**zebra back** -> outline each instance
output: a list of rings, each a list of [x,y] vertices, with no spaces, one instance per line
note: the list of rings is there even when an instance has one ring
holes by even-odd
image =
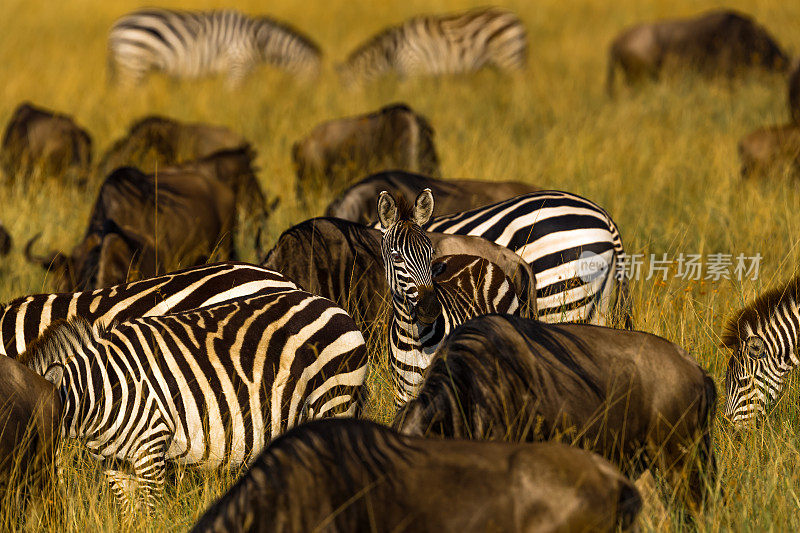
[[[595,203],[577,195],[561,191],[539,191],[468,211],[438,217],[424,225],[425,231],[477,236],[511,249],[529,263],[536,277],[537,305],[540,319],[550,322],[583,321],[603,325],[612,320],[623,319],[629,326],[631,321],[631,303],[627,293],[627,279],[620,275],[627,260],[619,230],[607,212]]]
[[[214,305],[227,300],[243,297],[276,288],[298,288],[294,283],[276,271],[246,263],[226,262],[190,268],[152,278],[91,291],[68,293],[39,294],[20,297],[0,307],[0,354],[15,358],[55,320],[81,317],[92,323],[108,325],[115,321],[122,321],[137,317],[160,315]]]

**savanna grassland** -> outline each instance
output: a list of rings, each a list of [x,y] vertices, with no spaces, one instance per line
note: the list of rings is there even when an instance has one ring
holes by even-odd
[[[367,0],[165,1],[145,3],[182,8],[236,7],[251,14],[265,13],[290,22],[319,42],[325,53],[325,67],[319,80],[303,86],[277,71],[261,67],[237,90],[227,90],[223,79],[178,83],[156,75],[136,90],[121,90],[107,85],[105,40],[112,20],[142,3],[122,0],[96,1],[3,0],[0,4],[0,122],[4,125],[23,99],[70,114],[93,134],[95,158],[137,118],[150,113],[226,125],[250,140],[258,153],[259,179],[267,194],[283,199],[266,230],[268,247],[288,226],[321,213],[330,196],[311,197],[308,211],[296,203],[290,145],[321,120],[365,112],[395,101],[405,101],[432,121],[444,176],[492,180],[518,180],[584,195],[606,208],[617,222],[629,253],[666,255],[724,253],[762,256],[758,280],[685,280],[672,268],[665,281],[647,280],[647,261],[641,279],[632,283],[636,328],[664,336],[688,349],[715,376],[721,392],[728,353],[718,347],[724,320],[759,291],[793,277],[800,259],[800,190],[789,176],[776,176],[769,182],[741,182],[736,147],[737,139],[758,126],[788,121],[785,78],[775,75],[754,76],[734,82],[711,82],[689,76],[619,92],[613,101],[604,92],[607,44],[622,28],[638,21],[693,14],[718,4],[710,1],[576,0],[497,1],[517,11],[529,30],[530,62],[528,72],[512,78],[492,72],[434,80],[385,80],[347,91],[338,82],[334,68],[357,43],[384,27],[419,13],[460,10],[486,3],[466,0],[415,0],[372,2]],[[716,496],[694,523],[700,531],[800,531],[800,445],[796,387],[793,383],[766,425],[735,440],[718,416],[715,438],[723,496]],[[153,531],[186,529],[236,475],[175,470],[161,505],[149,520],[120,513],[104,484],[100,466],[70,445],[62,462],[63,482],[45,504],[32,507],[26,529],[64,531]],[[98,183],[85,190],[46,180],[0,187],[0,217],[16,241],[14,251],[0,262],[0,302],[49,287],[44,270],[26,263],[21,249],[29,238],[42,231],[38,250],[70,249],[82,235]],[[731,1],[727,4],[756,16],[793,55],[800,53],[800,3],[783,0]],[[373,416],[384,421],[390,417],[387,386],[379,368],[373,381]],[[675,513],[667,522],[643,515],[643,530],[682,529]],[[2,502],[0,528],[19,527],[9,502]],[[251,261],[257,257],[248,235],[239,235],[241,257]]]

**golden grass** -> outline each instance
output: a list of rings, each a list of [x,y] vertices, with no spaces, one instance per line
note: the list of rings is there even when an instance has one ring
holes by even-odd
[[[664,283],[643,280],[632,284],[637,327],[663,336],[688,348],[721,384],[728,354],[717,347],[724,319],[760,291],[793,276],[800,256],[800,195],[795,182],[785,178],[759,183],[741,183],[736,148],[737,139],[758,126],[787,121],[785,80],[779,76],[755,77],[729,84],[687,79],[620,92],[612,102],[604,94],[607,43],[624,27],[641,20],[692,14],[718,4],[710,0],[638,1],[549,0],[502,2],[517,11],[529,29],[531,65],[527,73],[510,79],[491,72],[438,80],[386,80],[347,92],[339,85],[332,68],[360,41],[385,26],[417,13],[465,9],[485,2],[454,0],[411,0],[380,3],[367,0],[275,2],[164,1],[164,6],[206,8],[234,5],[249,13],[267,12],[292,23],[318,41],[326,54],[324,73],[316,83],[301,86],[274,70],[261,68],[237,91],[226,90],[222,78],[181,84],[157,76],[136,90],[122,91],[107,86],[105,40],[111,22],[141,2],[81,0],[66,2],[7,0],[0,2],[0,124],[5,124],[19,101],[27,100],[74,115],[93,134],[96,157],[138,117],[151,113],[227,125],[251,140],[258,151],[261,183],[269,194],[284,198],[267,231],[267,246],[290,225],[321,213],[330,198],[313,198],[307,211],[296,206],[290,145],[322,120],[368,111],[394,101],[405,101],[431,119],[445,176],[495,180],[520,180],[585,195],[608,209],[618,224],[630,253],[761,253],[761,277],[756,281],[691,282],[671,276]],[[737,441],[721,426],[715,438],[725,496],[716,498],[696,523],[702,531],[800,530],[800,472],[796,386],[792,386],[771,423]],[[98,465],[79,452],[77,461],[65,461],[65,483],[54,496],[55,506],[31,519],[27,528],[67,531],[147,531],[187,527],[234,476],[188,472],[171,483],[154,520],[125,521],[108,497]],[[94,193],[49,182],[0,188],[0,217],[15,239],[15,251],[0,262],[0,301],[47,288],[44,272],[24,262],[21,245],[37,232],[44,232],[39,247],[69,250],[82,234]],[[800,3],[781,0],[729,1],[764,23],[792,54],[800,51]],[[373,379],[374,417],[386,421],[391,416],[384,373]],[[653,517],[643,517],[644,530],[659,528]],[[0,524],[9,527],[12,516],[0,512]],[[253,250],[242,249],[242,258],[255,259]]]

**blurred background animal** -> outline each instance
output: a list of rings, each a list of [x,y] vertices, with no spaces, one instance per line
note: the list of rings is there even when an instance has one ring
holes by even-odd
[[[10,252],[12,245],[12,237],[0,221],[0,257],[6,255]]]
[[[791,118],[793,123],[800,123],[800,58],[797,58],[794,63],[789,77],[788,96],[788,100]]]
[[[512,72],[525,69],[528,58],[526,28],[516,14],[508,10],[496,7],[488,7],[455,14],[439,15],[424,15],[411,18],[399,25],[387,28],[369,39],[355,49],[338,69],[343,82],[348,85],[363,81],[369,81],[394,72],[401,76],[432,76],[449,74],[470,73],[486,67],[492,67],[500,71]]]
[[[58,250],[45,257],[35,257],[30,250],[36,236],[26,245],[26,255],[30,261],[54,272],[55,285],[58,291],[88,290],[155,276],[181,268],[205,263],[211,260],[235,259],[233,236],[236,218],[235,193],[228,185],[207,175],[176,167],[164,169],[157,174],[145,174],[134,168],[124,167],[115,171],[102,183],[83,239],[68,256]]]
[[[613,466],[593,453],[552,443],[522,444],[470,441],[443,441],[404,436],[372,422],[343,419],[313,422],[298,427],[272,442],[239,481],[201,516],[191,532],[300,531],[327,529],[334,531],[418,531],[422,532],[553,531],[625,531],[632,525],[642,505],[637,488]]]
[[[5,130],[0,151],[0,161],[8,184],[18,182],[24,185],[38,170],[44,178],[61,178],[80,184],[85,183],[89,176],[92,159],[92,140],[88,132],[76,124],[73,117],[35,106],[27,101],[17,107]]]
[[[193,160],[202,159],[218,151],[237,149],[249,144],[242,136],[223,126],[200,123],[187,123],[161,116],[150,115],[133,123],[125,136],[115,141],[102,156],[95,172],[98,179],[104,179],[119,167],[133,166],[146,173],[152,173],[159,169]]]
[[[738,145],[738,150],[741,162],[741,174],[743,178],[762,178],[770,176],[790,175],[796,177],[800,168],[800,123],[791,123],[786,125],[772,126],[758,129],[750,133],[741,139]]]
[[[730,79],[749,70],[784,72],[789,66],[788,56],[770,33],[750,16],[730,9],[717,9],[692,18],[672,19],[640,24],[625,30],[610,44],[607,78],[607,92],[613,95],[615,71],[621,69],[629,85],[647,79],[658,79],[665,70],[674,73],[682,71],[697,72],[711,76],[725,76]]]
[[[520,182],[504,181],[495,182],[474,180],[451,179],[445,180],[433,178],[419,174],[397,170],[391,170],[367,177],[344,191],[328,205],[324,216],[336,217],[364,224],[371,224],[377,222],[377,212],[375,199],[384,190],[395,196],[414,198],[426,188],[431,190],[435,198],[434,216],[460,212],[539,190],[538,187]]]
[[[248,16],[235,10],[213,11],[182,11],[151,8],[129,13],[116,21],[110,31],[108,41],[110,79],[129,85],[139,83],[149,71],[160,71],[175,78],[194,78],[216,74],[226,74],[229,86],[239,85],[255,66],[265,63],[283,69],[297,76],[307,78],[315,77],[319,70],[321,54],[318,46],[293,27],[263,16]]]
[[[293,145],[292,152],[297,178],[297,195],[302,204],[307,205],[306,194],[318,196],[325,191],[337,193],[357,180],[379,171],[397,169],[420,173],[427,176],[435,177],[439,176],[439,160],[434,143],[434,131],[428,120],[404,103],[387,105],[374,113],[328,121],[317,126],[304,138]]]

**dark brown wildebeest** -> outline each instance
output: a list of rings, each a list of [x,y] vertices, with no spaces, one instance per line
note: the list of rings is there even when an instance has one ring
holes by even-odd
[[[10,235],[1,222],[0,223],[0,256],[4,256],[8,254],[11,248],[12,244],[12,239]]]
[[[773,126],[756,130],[743,137],[739,142],[738,147],[741,163],[741,174],[743,178],[756,177],[765,177],[771,174],[789,173],[794,175],[800,168],[800,123],[795,123],[779,126]]]
[[[615,69],[620,66],[629,85],[644,79],[657,79],[663,70],[689,69],[708,75],[724,75],[731,78],[740,71],[756,68],[771,71],[784,71],[788,66],[788,57],[770,34],[750,17],[733,10],[722,9],[709,12],[694,18],[674,19],[642,24],[627,29],[613,41],[610,47],[607,77],[607,89],[609,94],[613,94]]]
[[[78,182],[85,182],[89,175],[92,158],[92,140],[87,131],[77,125],[71,117],[32,105],[25,101],[15,111],[5,131],[0,152],[0,158],[6,179],[12,182],[17,179],[24,180],[30,177],[39,168],[47,178],[65,176]]]
[[[313,422],[294,428],[271,443],[236,484],[203,514],[192,532],[353,531],[485,532],[490,531],[543,532],[614,531],[630,527],[642,506],[637,488],[611,464],[595,454],[556,443],[518,444],[495,442],[429,440],[401,435],[383,426],[364,420],[340,419]]]
[[[426,188],[430,189],[436,198],[434,216],[464,211],[539,190],[537,187],[519,182],[493,182],[473,180],[440,180],[409,172],[394,170],[379,173],[368,177],[347,189],[328,206],[325,216],[335,217],[365,224],[377,222],[377,205],[375,201],[381,191],[387,191],[396,196],[414,198]]]
[[[26,245],[26,255],[30,261],[40,264],[43,268],[57,270],[56,287],[59,291],[88,290],[154,276],[189,266],[203,264],[211,260],[236,259],[232,236],[236,226],[236,197],[232,188],[216,178],[178,167],[161,171],[157,176],[145,174],[134,168],[124,167],[113,172],[103,183],[91,213],[87,231],[83,239],[67,257],[59,251],[47,257],[34,258],[29,251],[36,237]]]
[[[583,324],[549,324],[508,315],[485,315],[464,323],[443,342],[429,366],[417,398],[408,402],[397,414],[394,427],[413,435],[437,435],[450,438],[476,438],[536,441],[557,438],[573,442],[605,456],[633,478],[652,468],[662,471],[679,497],[695,508],[703,503],[706,492],[704,470],[712,481],[716,473],[710,432],[716,403],[716,389],[712,379],[681,347],[652,334]]]
[[[54,386],[36,373],[9,357],[0,356],[0,501],[7,502],[5,492],[14,490],[17,484],[36,486],[39,492],[50,484],[55,476],[54,454],[60,429],[62,402]]]
[[[433,139],[434,132],[427,119],[404,104],[393,104],[369,114],[329,121],[316,126],[307,137],[293,145],[292,155],[296,170],[298,198],[304,203],[304,192],[327,188],[337,193],[358,179],[383,170],[397,169],[415,172],[435,177],[439,176],[439,163]]]
[[[795,60],[789,79],[788,98],[789,108],[792,121],[797,124],[800,123],[800,58]]]
[[[305,290],[330,299],[345,309],[363,326],[370,326],[389,311],[390,297],[381,252],[381,231],[360,224],[335,218],[314,218],[297,225],[285,231],[262,262],[262,266],[281,272]],[[511,250],[477,237],[428,233],[436,251],[436,257],[463,255],[479,256],[498,266],[513,283],[518,297],[528,308],[528,314],[535,317],[535,280],[529,265]],[[434,270],[440,276],[447,276],[440,266]]]
[[[225,127],[200,123],[186,123],[160,116],[148,116],[131,125],[126,136],[114,142],[101,159],[95,174],[102,179],[118,168],[125,166],[133,166],[147,173],[152,173],[165,167],[203,158],[222,150],[231,150],[248,144],[244,138]]]

